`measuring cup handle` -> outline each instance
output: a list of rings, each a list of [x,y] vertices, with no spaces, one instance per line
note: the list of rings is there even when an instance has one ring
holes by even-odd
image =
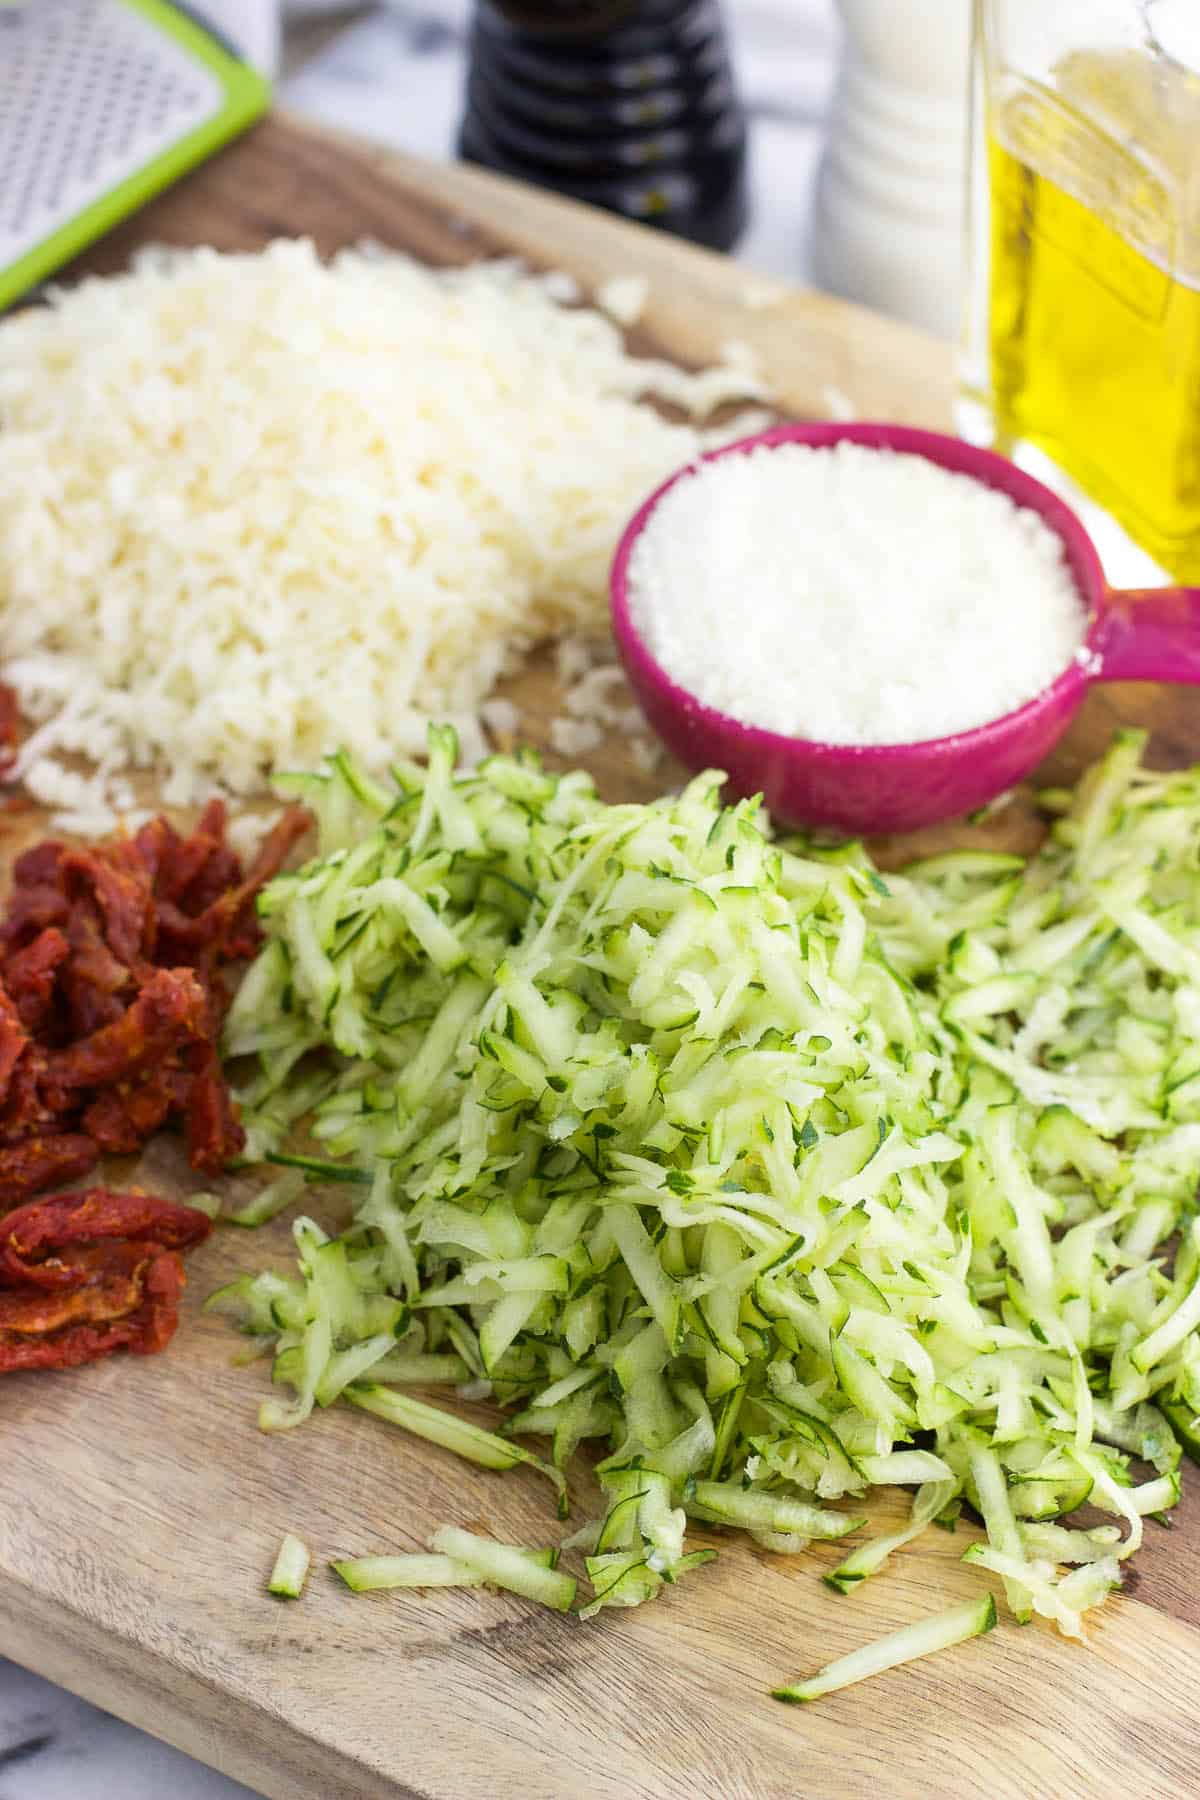
[[[1116,590],[1108,592],[1090,643],[1099,660],[1091,672],[1097,681],[1141,680],[1200,685],[1200,588],[1165,588],[1142,590]]]

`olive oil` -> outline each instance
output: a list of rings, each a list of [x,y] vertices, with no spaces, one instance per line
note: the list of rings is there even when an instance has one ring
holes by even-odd
[[[1026,83],[989,109],[987,163],[990,193],[989,404],[993,442],[1010,455],[1028,444],[1043,452],[1176,581],[1200,583],[1200,190],[1200,83],[1150,89],[1133,59],[1082,55],[1057,70],[1053,88]]]

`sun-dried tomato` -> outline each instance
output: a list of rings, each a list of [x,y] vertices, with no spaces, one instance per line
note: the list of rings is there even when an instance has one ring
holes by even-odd
[[[7,685],[0,685],[0,777],[7,776],[15,759],[15,753],[19,738],[20,716],[18,699],[14,689]]]
[[[56,839],[46,839],[27,849],[17,857],[13,867],[13,884],[16,889],[40,887],[55,889],[59,882],[59,867],[62,856],[66,853],[66,845]]]
[[[192,1083],[187,1118],[187,1136],[189,1159],[193,1167],[205,1173],[216,1174],[245,1147],[246,1135],[235,1115],[227,1084],[223,1077],[216,1045],[210,1041],[195,1046],[191,1054]]]
[[[136,1354],[153,1354],[163,1349],[173,1336],[178,1323],[180,1299],[185,1282],[182,1260],[175,1251],[161,1250],[148,1257],[139,1287],[140,1302],[123,1317],[104,1323],[68,1323],[60,1329],[34,1333],[0,1328],[0,1374],[25,1370],[73,1368],[100,1359],[121,1348]]]
[[[145,1069],[133,1080],[119,1083],[98,1093],[82,1115],[82,1125],[104,1152],[112,1154],[133,1154],[175,1113],[190,1116],[192,1108],[192,1080],[189,1070],[161,1062]]]
[[[78,1247],[60,1258],[78,1272],[79,1280],[72,1286],[51,1290],[30,1285],[17,1288],[0,1287],[0,1336],[6,1331],[28,1334],[57,1331],[67,1324],[102,1323],[127,1316],[141,1303],[145,1269],[155,1251],[138,1242],[120,1242]]]
[[[16,1205],[49,1186],[77,1179],[90,1171],[98,1160],[99,1146],[90,1136],[79,1132],[63,1132],[30,1138],[0,1148],[0,1224],[8,1224],[3,1217],[6,1208]]]
[[[56,1254],[76,1244],[92,1245],[108,1240],[142,1242],[169,1249],[186,1249],[202,1241],[211,1233],[211,1220],[199,1210],[147,1194],[94,1188],[41,1198],[19,1208],[0,1221],[0,1284],[37,1286],[51,1289],[81,1286],[86,1278],[77,1265]]]
[[[0,942],[12,949],[19,948],[49,926],[65,926],[70,913],[70,904],[65,894],[59,889],[44,883],[17,885],[9,901],[4,921],[0,926]]]
[[[92,1361],[121,1348],[145,1355],[163,1348],[175,1331],[184,1276],[180,1252],[202,1241],[211,1232],[210,1218],[196,1209],[140,1193],[94,1189],[45,1197],[19,1208],[0,1223],[0,1373],[39,1368],[65,1368]]]
[[[70,898],[91,900],[102,922],[104,936],[115,957],[127,966],[153,950],[153,896],[143,870],[124,869],[110,854],[95,850],[71,849],[60,858],[60,878]]]
[[[308,814],[295,808],[276,823],[247,874],[226,839],[224,806],[212,801],[186,838],[161,817],[113,845],[80,848],[48,839],[16,859],[11,896],[0,920],[0,1371],[77,1366],[123,1348],[142,1355],[163,1348],[176,1328],[184,1276],[180,1252],[207,1237],[211,1224],[204,1213],[147,1195],[96,1188],[34,1199],[32,1195],[87,1174],[102,1152],[133,1152],[164,1123],[182,1122],[193,1167],[216,1173],[246,1142],[220,1067],[217,1037],[229,999],[222,965],[255,952],[261,940],[253,901],[309,826]],[[0,755],[18,728],[0,689]]]
[[[245,1145],[220,1067],[216,1043],[229,998],[223,965],[254,953],[261,941],[253,901],[309,826],[308,813],[293,808],[276,823],[246,874],[227,840],[224,805],[213,800],[188,837],[159,817],[130,837],[99,847],[75,847],[53,839],[35,846],[16,859],[11,895],[0,923],[0,1212],[46,1187],[87,1171],[100,1151],[132,1153],[162,1124],[183,1125],[193,1166],[213,1174]]]
[[[196,951],[207,946],[231,960],[255,954],[262,941],[254,910],[254,901],[261,888],[278,873],[294,846],[309,828],[309,816],[302,808],[290,808],[266,835],[248,874],[238,885],[227,890],[193,919],[168,902],[159,908],[164,939],[183,961],[192,961]]]
[[[101,1086],[124,1080],[147,1064],[209,1034],[209,1005],[204,988],[190,969],[155,969],[126,1011],[116,1021],[47,1058],[47,1082],[50,1087],[68,1090]]]
[[[4,986],[0,983],[0,1101],[5,1097],[18,1065],[30,1042],[29,1034],[16,1006]]]
[[[46,1025],[52,1007],[58,970],[71,954],[71,947],[66,936],[58,927],[51,926],[43,930],[23,948],[9,957],[4,967],[4,984],[26,1030],[33,1033]]]
[[[237,857],[225,842],[226,811],[222,800],[214,799],[208,803],[194,831],[186,841],[178,841],[154,886],[158,903],[169,902],[187,917],[196,917],[241,880],[242,871]]]
[[[60,991],[69,1024],[68,1042],[82,1036],[88,1036],[121,1017],[126,1003],[136,986],[133,971],[114,955],[103,936],[100,922],[94,909],[78,901],[71,909],[67,930],[71,958],[62,971]]]

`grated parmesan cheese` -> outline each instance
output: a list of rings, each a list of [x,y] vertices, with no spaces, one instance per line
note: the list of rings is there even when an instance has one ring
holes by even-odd
[[[165,769],[164,802],[186,805],[222,788],[251,795],[277,766],[309,766],[339,744],[374,769],[399,751],[420,753],[429,717],[453,720],[469,757],[485,751],[480,707],[497,677],[535,640],[567,631],[605,632],[607,568],[621,527],[644,494],[716,437],[695,425],[670,422],[641,400],[668,401],[699,421],[718,405],[763,397],[757,376],[727,364],[697,373],[627,355],[618,329],[598,311],[562,303],[577,293],[569,277],[531,275],[510,262],[437,272],[385,250],[347,251],[324,267],[307,241],[279,241],[257,256],[162,250],[144,253],[126,276],[86,282],[0,325],[0,672],[35,725],[19,765],[29,790],[75,831],[105,832],[128,801],[131,768]]]
[[[1080,651],[1087,621],[1058,538],[1037,515],[982,484],[920,458],[843,443],[830,450],[790,444],[706,462],[675,484],[652,514],[630,561],[633,618],[653,655],[679,684],[720,713],[779,733],[839,744],[894,744],[938,737],[983,724],[1023,704],[1060,675]]]

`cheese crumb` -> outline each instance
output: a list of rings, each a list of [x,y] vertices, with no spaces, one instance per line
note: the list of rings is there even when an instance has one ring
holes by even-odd
[[[505,698],[494,697],[482,702],[480,709],[480,717],[490,736],[504,748],[510,748],[520,728],[520,714],[514,703]]]
[[[634,763],[640,772],[648,776],[655,774],[665,761],[665,754],[661,746],[656,742],[643,737],[634,737],[630,743],[630,753]]]
[[[549,730],[550,746],[560,754],[569,758],[575,758],[599,747],[603,740],[603,730],[597,722],[566,717],[559,717],[552,721]]]
[[[789,298],[789,290],[784,286],[764,280],[748,281],[741,290],[742,303],[750,310],[767,310],[783,304]]]
[[[649,293],[649,283],[643,276],[612,277],[600,286],[596,294],[596,302],[602,311],[624,328],[632,327],[643,314]]]
[[[822,399],[827,415],[831,420],[842,423],[854,422],[859,416],[858,409],[844,390],[830,383],[822,390]]]

